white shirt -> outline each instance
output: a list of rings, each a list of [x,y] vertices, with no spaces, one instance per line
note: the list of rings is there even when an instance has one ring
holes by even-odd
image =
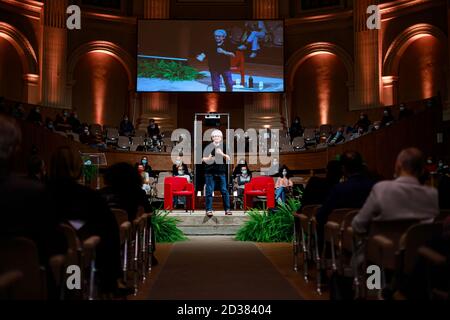
[[[363,207],[355,217],[352,222],[353,229],[358,233],[363,233],[367,232],[371,221],[383,221],[416,219],[425,222],[431,222],[439,214],[438,193],[436,189],[421,185],[417,179],[413,177],[400,177],[395,180],[379,182],[373,188]]]

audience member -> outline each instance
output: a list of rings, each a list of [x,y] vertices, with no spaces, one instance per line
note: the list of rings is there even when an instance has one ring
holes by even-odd
[[[70,125],[74,133],[81,134],[83,128],[81,123],[78,117],[78,115],[77,111],[72,111],[74,112],[71,112],[69,119],[68,117],[68,122]]]
[[[39,156],[35,155],[32,155],[28,161],[28,178],[35,181],[43,183],[47,182],[46,181],[46,168],[44,160],[42,160]]]
[[[240,170],[236,177],[237,181],[237,189],[238,197],[242,198],[244,193],[245,188],[245,184],[249,183],[251,180],[251,175],[246,165],[242,165],[240,168]]]
[[[334,186],[331,190],[325,202],[318,212],[316,218],[318,225],[319,245],[320,251],[323,247],[324,226],[328,220],[328,216],[336,209],[345,208],[361,208],[364,204],[374,184],[374,181],[368,177],[365,171],[362,158],[358,152],[348,151],[341,155],[340,160],[343,169],[343,173],[346,179],[345,181]]]
[[[16,237],[25,237],[34,241],[38,249],[40,263],[49,270],[48,262],[50,257],[56,254],[65,254],[67,250],[67,243],[65,238],[58,228],[59,220],[52,200],[44,185],[36,181],[20,177],[12,173],[12,168],[18,157],[17,152],[21,143],[22,135],[19,126],[12,118],[0,114],[0,205],[1,210],[0,239],[8,239]],[[53,279],[48,271],[47,275],[48,281],[47,285],[50,298],[57,298]]]
[[[145,170],[143,165],[138,165],[138,173],[140,174],[142,181],[142,188],[148,196],[151,192],[150,179],[149,175]]]
[[[342,165],[340,161],[336,160],[331,160],[327,165],[326,174],[326,178],[322,178],[315,176],[311,177],[308,182],[304,191],[302,199],[302,206],[313,205],[319,204],[322,205],[326,200],[331,189],[332,188],[339,183],[343,175],[342,170]]]
[[[363,134],[364,133],[368,132],[371,122],[369,119],[367,114],[363,112],[361,112],[359,120],[357,122],[354,127],[354,131],[357,131],[362,130]]]
[[[345,141],[345,137],[344,132],[345,128],[342,126],[343,127],[339,127],[336,133],[330,136],[327,142],[329,146],[335,145],[341,143]]]
[[[55,130],[58,131],[64,132],[68,132],[72,131],[72,128],[69,122],[69,112],[66,110],[64,110],[62,115],[58,114],[56,117],[55,122]]]
[[[392,114],[392,112],[391,108],[387,107],[384,110],[382,119],[381,120],[381,125],[380,123],[381,128],[389,126],[393,124],[395,120]]]
[[[116,219],[104,200],[98,192],[76,182],[80,179],[82,170],[82,161],[80,155],[76,153],[67,147],[61,147],[56,150],[51,159],[49,179],[48,187],[52,194],[57,209],[60,215],[60,221],[73,225],[76,230],[79,237],[82,241],[91,236],[98,235],[101,239],[97,251],[96,267],[98,274],[100,291],[104,293],[111,293],[120,294],[129,292],[123,292],[123,285],[119,280],[122,274],[121,270],[119,228]]]
[[[148,137],[150,137],[151,138],[156,136],[158,140],[160,137],[160,130],[158,124],[156,124],[154,119],[150,119],[149,121],[149,125],[147,128]]]
[[[144,171],[148,173],[149,177],[155,177],[155,173],[153,172],[152,168],[149,163],[148,158],[147,156],[143,156],[140,161],[139,165],[143,165],[144,169]]]
[[[373,188],[363,207],[355,217],[352,223],[352,227],[356,233],[366,233],[372,221],[389,221],[410,219],[414,219],[431,222],[439,213],[438,191],[434,189],[420,184],[419,178],[423,173],[425,169],[425,163],[422,152],[414,148],[403,150],[398,156],[395,166],[395,170],[397,179],[390,181],[385,181],[377,183]]]
[[[190,176],[188,166],[182,161],[182,157],[178,156],[175,161],[175,162],[172,167],[172,175],[175,176],[185,175],[189,176],[188,182],[189,181],[190,183]],[[179,174],[181,173],[182,170],[183,172],[183,174]]]
[[[52,121],[50,117],[46,117],[45,124],[45,128],[51,131],[55,131],[55,128],[53,120]]]
[[[280,168],[280,173],[275,185],[275,199],[277,203],[285,203],[286,201],[286,194],[290,191],[292,191],[293,185],[293,181],[292,183],[290,172],[287,166],[282,166],[281,170]]]
[[[297,116],[294,121],[291,125],[289,132],[290,132],[291,142],[295,137],[299,137],[302,136],[304,131],[300,121],[300,118]]]
[[[413,115],[413,112],[403,104],[400,104],[399,110],[399,115],[398,119],[399,121],[403,119],[407,118]]]
[[[133,124],[129,121],[129,117],[126,115],[125,115],[120,123],[119,128],[119,133],[121,136],[125,136],[129,137],[134,135],[134,131],[135,129]]]
[[[34,123],[38,125],[42,125],[43,123],[40,107],[36,106],[38,107],[34,107],[31,109],[27,118],[27,121]]]
[[[139,209],[143,208],[145,212],[150,212],[151,209],[145,193],[142,189],[142,178],[138,171],[131,165],[127,163],[117,163],[107,169],[104,175],[104,180],[106,187],[101,190],[103,196],[111,208],[119,208],[125,210],[128,214],[129,220],[132,221],[136,219]]]
[[[248,166],[247,161],[244,159],[240,159],[238,162],[237,166],[234,168],[232,176],[234,180],[236,178],[241,174],[242,167],[246,167],[247,172],[250,177],[252,175],[251,171]]]
[[[25,118],[25,110],[22,104],[20,103],[15,103],[11,111],[11,113],[12,117],[13,117],[20,120],[24,120]]]

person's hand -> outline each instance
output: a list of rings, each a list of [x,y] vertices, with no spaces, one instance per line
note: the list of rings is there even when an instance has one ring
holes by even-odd
[[[217,47],[217,53],[220,54],[226,54],[226,51],[223,49],[219,47],[218,49]]]
[[[211,155],[210,155],[207,157],[202,158],[202,161],[209,164],[210,163],[214,161],[214,157]]]

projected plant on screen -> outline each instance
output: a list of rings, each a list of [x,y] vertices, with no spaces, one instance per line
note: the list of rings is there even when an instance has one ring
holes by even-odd
[[[157,60],[151,61],[142,61],[139,65],[138,76],[144,78],[157,78],[166,79],[172,81],[177,81],[192,80],[201,79],[205,76],[199,72],[198,72],[196,68],[190,66],[184,65],[182,63],[173,61]]]

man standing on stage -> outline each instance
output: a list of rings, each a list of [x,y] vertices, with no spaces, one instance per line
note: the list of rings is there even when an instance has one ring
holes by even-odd
[[[213,202],[212,195],[215,188],[216,179],[219,183],[220,190],[222,197],[225,213],[225,215],[232,215],[230,208],[230,197],[227,188],[226,177],[227,167],[226,162],[231,160],[230,156],[224,153],[222,149],[223,133],[219,130],[215,130],[210,134],[213,142],[213,149],[208,157],[204,157],[202,160],[206,165],[205,172],[206,194],[206,214],[209,218],[213,216],[212,203]]]
[[[225,30],[219,29],[214,32],[215,42],[205,50],[205,52],[197,56],[197,60],[202,61],[207,57],[209,62],[209,67],[211,75],[212,87],[214,92],[220,92],[220,76],[222,76],[226,87],[226,91],[233,91],[233,83],[231,70],[231,58],[235,58],[235,55],[232,48],[231,48],[226,40],[227,34]]]

